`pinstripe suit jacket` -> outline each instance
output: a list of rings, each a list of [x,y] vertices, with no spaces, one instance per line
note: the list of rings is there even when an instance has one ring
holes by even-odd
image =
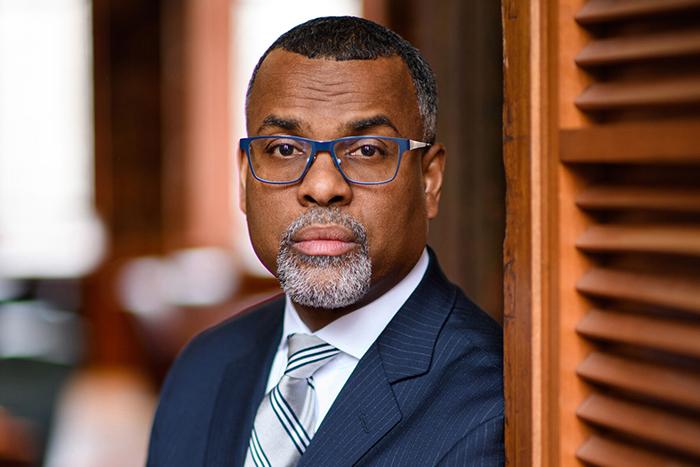
[[[305,454],[298,466],[449,466],[499,466],[504,464],[501,328],[445,278],[432,251],[430,265],[421,283],[359,363],[324,419]],[[189,344],[172,367],[163,389],[153,428],[149,450],[148,467],[239,466],[243,463],[256,410],[263,396],[267,378],[281,335],[284,301],[277,299],[204,332]]]

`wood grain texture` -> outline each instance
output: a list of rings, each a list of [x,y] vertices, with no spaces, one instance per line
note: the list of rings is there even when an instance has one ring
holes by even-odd
[[[576,374],[590,385],[591,395],[583,400],[575,413],[596,433],[579,446],[575,457],[586,464],[618,466],[697,465],[700,460],[700,421],[697,416],[700,405],[700,277],[696,271],[700,252],[700,228],[696,214],[700,211],[700,187],[696,179],[700,153],[697,142],[700,131],[700,76],[696,62],[700,52],[700,32],[697,27],[700,0],[589,0],[582,3],[574,18],[590,38],[572,61],[592,79],[569,103],[590,117],[592,125],[562,125],[559,135],[560,159],[585,186],[575,195],[574,203],[591,221],[570,244],[591,260],[591,267],[577,278],[575,289],[600,307],[589,310],[573,327],[596,349],[576,364]],[[573,313],[566,304],[562,315]]]
[[[641,273],[616,270],[599,267],[590,270],[577,281],[576,287],[579,292],[600,297],[623,300],[686,311],[691,313],[700,314],[700,280],[692,277],[671,277],[662,273],[657,274]]]
[[[641,36],[616,37],[593,40],[582,50],[577,55],[575,61],[577,65],[584,67],[621,64],[625,63],[691,56],[700,54],[700,31],[694,30],[682,30]]]
[[[657,122],[652,121],[611,124],[579,129],[564,129],[560,131],[560,157],[563,162],[578,163],[653,163],[666,165],[683,163],[688,164],[700,164],[700,146],[697,142],[700,134],[700,120],[694,119],[685,121]]]
[[[692,467],[698,465],[669,455],[648,450],[638,445],[632,445],[597,435],[593,435],[577,450],[577,458],[588,464],[601,467],[657,467],[661,466],[670,467]]]
[[[655,108],[675,106],[686,106],[700,103],[700,79],[696,76],[680,76],[653,78],[636,81],[619,81],[597,82],[591,85],[575,99],[575,106],[584,111],[595,112],[636,108]]]
[[[637,252],[682,255],[700,257],[700,226],[690,225],[595,225],[590,227],[579,236],[576,242],[576,247],[587,252]]]
[[[668,352],[695,358],[700,358],[700,323],[692,324],[684,321],[655,318],[609,310],[592,309],[576,326],[576,332],[589,338],[603,340],[612,342]]]
[[[690,11],[700,9],[700,0],[590,0],[576,15],[575,20],[582,25],[591,25],[634,18],[679,12]]]
[[[700,421],[692,418],[676,415],[663,410],[624,400],[600,394],[593,394],[582,403],[577,411],[577,415],[588,422],[644,440],[678,451],[683,454],[700,457]]]
[[[592,382],[602,385],[647,396],[675,404],[700,410],[700,373],[632,359],[598,351],[590,354],[576,369],[578,375]]]
[[[530,239],[532,226],[530,168],[530,140],[531,136],[530,107],[530,63],[529,58],[531,30],[530,1],[505,0],[502,4],[504,59],[503,151],[506,185],[506,226],[504,246],[504,370],[506,423],[505,442],[507,465],[516,467],[533,465],[533,417],[540,415],[533,413],[532,362],[532,282],[530,265],[532,256]]]
[[[576,195],[576,203],[580,208],[588,210],[643,210],[673,212],[700,213],[700,190],[693,188],[636,186],[604,185],[590,185]]]

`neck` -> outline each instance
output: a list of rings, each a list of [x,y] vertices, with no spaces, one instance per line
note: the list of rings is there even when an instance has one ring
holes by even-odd
[[[359,308],[355,306],[335,309],[324,309],[305,306],[294,303],[294,307],[303,323],[308,327],[311,332],[315,332],[341,317]]]

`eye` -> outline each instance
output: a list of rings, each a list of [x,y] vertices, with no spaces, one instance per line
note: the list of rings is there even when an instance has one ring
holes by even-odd
[[[384,148],[378,142],[377,144],[365,142],[360,142],[347,150],[347,155],[352,157],[363,158],[377,158],[385,156],[386,152]]]
[[[360,151],[363,156],[367,156],[367,157],[375,155],[376,149],[375,147],[368,145],[364,145],[360,147]]]
[[[304,147],[294,141],[286,140],[275,140],[270,142],[265,148],[265,151],[269,156],[283,158],[291,158],[305,155]]]
[[[277,146],[277,151],[283,156],[291,156],[294,152],[294,147],[290,144],[281,144]]]

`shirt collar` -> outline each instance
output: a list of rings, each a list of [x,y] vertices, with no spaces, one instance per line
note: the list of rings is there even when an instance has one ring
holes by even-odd
[[[418,261],[407,275],[391,289],[372,302],[356,310],[337,319],[313,334],[345,353],[359,360],[367,351],[402,306],[418,286],[428,268],[429,256],[425,248]],[[284,316],[283,338],[279,348],[286,347],[287,337],[294,333],[312,333],[300,318],[288,296],[287,295]]]

